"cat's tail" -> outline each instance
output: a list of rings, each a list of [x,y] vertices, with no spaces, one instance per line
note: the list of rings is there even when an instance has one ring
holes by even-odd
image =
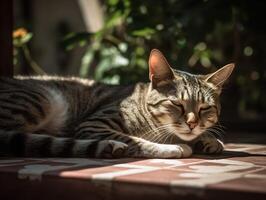
[[[112,140],[100,140],[94,139],[82,140],[71,138],[67,138],[55,137],[50,135],[34,134],[26,134],[21,132],[13,131],[4,131],[0,130],[0,156],[6,156],[29,157],[88,157],[95,158],[102,157],[107,158],[120,157],[126,151],[127,145],[123,143]]]

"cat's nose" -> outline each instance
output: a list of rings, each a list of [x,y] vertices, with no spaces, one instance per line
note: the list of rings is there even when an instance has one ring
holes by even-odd
[[[198,124],[197,122],[189,122],[191,123],[187,123],[189,127],[191,130],[195,128]]]
[[[187,114],[187,118],[186,122],[189,127],[191,130],[195,128],[198,124],[198,123],[197,119],[194,113],[192,112],[191,112]]]

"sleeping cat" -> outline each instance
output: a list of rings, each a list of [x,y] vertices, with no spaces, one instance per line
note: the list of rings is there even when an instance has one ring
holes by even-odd
[[[172,69],[160,51],[155,49],[151,51],[149,62],[149,83],[139,83],[128,86],[116,86],[99,83],[86,79],[42,76],[30,77],[0,78],[0,155],[9,156],[54,157],[84,157],[107,158],[134,157],[159,158],[181,158],[191,156],[193,152],[204,153],[221,153],[224,145],[210,131],[218,121],[220,110],[219,98],[223,84],[232,72],[234,65],[230,64],[209,75],[194,75]]]

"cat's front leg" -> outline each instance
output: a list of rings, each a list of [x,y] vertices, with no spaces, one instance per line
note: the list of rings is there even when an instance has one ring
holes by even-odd
[[[120,158],[125,157],[146,158],[183,158],[188,157],[192,155],[192,149],[189,145],[185,144],[179,144],[175,145],[171,144],[160,144],[151,142],[137,137],[131,136],[126,135],[113,130],[108,130],[107,134],[100,134],[100,132],[96,134],[88,133],[82,133],[82,139],[96,139],[98,140],[96,157],[110,157]]]
[[[215,137],[215,136],[210,133],[206,132],[207,133],[204,133],[193,141],[192,144],[193,149],[195,153],[204,154],[219,154],[223,152],[224,146],[223,142]]]
[[[134,157],[156,158],[183,158],[190,157],[192,154],[192,149],[189,145],[185,144],[180,144],[176,145],[170,144],[160,144],[147,141],[146,140],[137,138],[135,144],[131,144],[129,147],[128,151],[128,155]]]
[[[127,145],[127,146],[122,152],[120,155],[122,157],[126,157],[145,158],[184,158],[189,157],[193,154],[192,149],[189,145],[185,144],[161,144],[148,141],[147,140],[132,136],[128,136],[120,133],[114,133],[110,139],[116,139],[116,141],[122,142],[122,143]]]

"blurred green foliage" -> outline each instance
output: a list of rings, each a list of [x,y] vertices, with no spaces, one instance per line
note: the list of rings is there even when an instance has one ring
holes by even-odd
[[[91,77],[97,80],[109,83],[120,83],[125,84],[140,81],[146,81],[148,77],[148,69],[147,60],[151,49],[156,48],[160,49],[165,55],[174,68],[197,73],[206,73],[211,72],[228,63],[235,62],[237,67],[233,77],[231,91],[232,95],[228,101],[235,102],[231,105],[238,105],[238,110],[244,115],[249,111],[264,112],[266,107],[265,85],[266,73],[264,66],[266,62],[264,58],[265,53],[265,33],[263,25],[265,6],[264,1],[252,1],[244,0],[240,1],[220,0],[211,1],[207,0],[133,0],[108,0],[103,3],[105,11],[105,20],[104,27],[96,33],[71,33],[64,40],[64,45],[69,50],[78,46],[87,46],[80,69],[80,77]]]
[[[16,68],[18,66],[20,61],[22,60],[21,57],[24,57],[28,64],[35,73],[40,75],[44,75],[45,73],[41,67],[36,63],[32,57],[31,53],[28,47],[28,43],[29,43],[33,36],[34,35],[30,32],[29,32],[24,28],[19,28],[13,31],[13,58],[14,70],[14,74],[17,74],[17,71],[21,70]]]
[[[261,0],[256,1],[242,0],[141,0],[107,0],[101,1],[104,9],[105,19],[103,28],[95,33],[82,32],[67,34],[62,41],[63,47],[68,51],[80,47],[87,48],[81,59],[79,74],[82,77],[87,77],[111,84],[127,84],[139,81],[148,81],[148,59],[151,49],[156,48],[162,51],[172,67],[194,73],[209,73],[231,62],[236,63],[236,68],[230,80],[230,86],[225,86],[224,104],[228,111],[226,116],[236,116],[236,112],[243,118],[257,119],[266,113],[266,58],[266,34],[264,22],[266,18],[266,2]],[[38,74],[45,74],[32,57],[28,47],[33,34],[23,29],[18,29],[13,33],[14,55],[14,63],[16,68],[17,62],[26,61],[34,72]]]

